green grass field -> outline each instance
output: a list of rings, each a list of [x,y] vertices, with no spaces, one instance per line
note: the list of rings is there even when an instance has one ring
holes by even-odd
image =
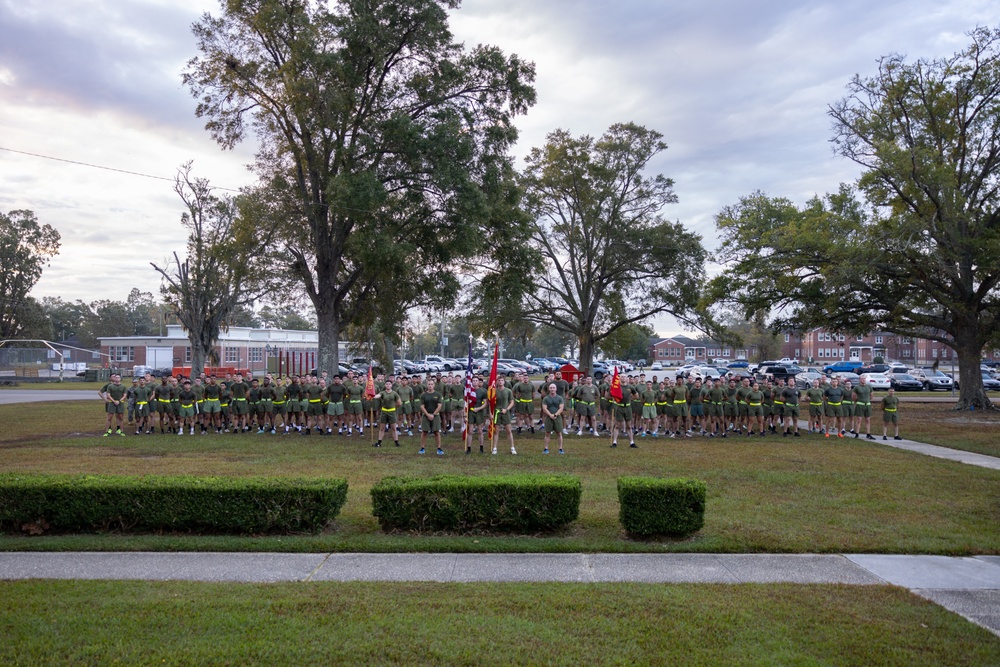
[[[336,522],[320,535],[261,537],[105,534],[27,537],[13,534],[0,537],[0,549],[103,550],[405,551],[529,551],[834,552],[1000,554],[1000,472],[921,456],[860,440],[818,438],[639,439],[641,449],[608,449],[606,438],[567,436],[567,456],[541,455],[541,435],[518,437],[519,456],[464,455],[454,434],[446,439],[447,456],[416,455],[418,437],[402,438],[403,447],[370,448],[367,438],[246,435],[96,437],[103,429],[99,403],[71,402],[0,407],[0,471],[77,473],[318,476],[345,477],[350,485],[348,500]],[[584,481],[580,518],[562,533],[542,536],[477,536],[382,534],[372,516],[369,488],[385,475],[477,474],[531,471],[574,474]],[[619,526],[616,478],[622,475],[691,476],[708,482],[708,505],[705,528],[685,540],[629,540]]]
[[[895,587],[759,585],[500,584],[358,583],[238,584],[127,582],[26,581],[0,583],[0,661],[4,664],[457,664],[480,665],[534,664],[835,665],[987,665],[1000,663],[1000,639],[947,611]]]

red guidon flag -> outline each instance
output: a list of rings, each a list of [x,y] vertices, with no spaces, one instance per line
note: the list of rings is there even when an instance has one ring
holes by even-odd
[[[609,392],[610,396],[620,403],[623,396],[620,379],[618,373],[618,367],[615,365],[613,377],[611,381]]]
[[[497,374],[498,352],[498,341],[496,341],[493,356],[487,392],[487,398],[489,414],[489,419],[488,436],[492,441],[495,431],[496,386]]]
[[[375,386],[371,370],[371,366],[369,366],[365,390],[365,396],[370,399],[374,397],[376,394]]]

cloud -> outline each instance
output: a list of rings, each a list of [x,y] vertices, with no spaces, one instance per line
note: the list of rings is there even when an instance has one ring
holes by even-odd
[[[713,217],[722,207],[757,189],[802,202],[859,176],[856,166],[832,154],[827,106],[841,97],[852,74],[874,74],[879,56],[900,51],[912,58],[947,56],[967,44],[965,33],[977,25],[1000,25],[1000,5],[982,0],[803,1],[799,2],[714,0],[699,3],[644,0],[465,0],[450,19],[455,38],[469,45],[493,44],[537,63],[538,104],[517,122],[522,136],[515,152],[522,157],[556,128],[598,136],[615,122],[634,121],[662,132],[669,147],[650,167],[674,179],[680,201],[662,212],[703,235],[708,246],[716,244]],[[202,12],[221,13],[214,0],[47,0],[43,2],[0,0],[0,146],[170,177],[180,163],[194,157],[196,171],[219,185],[236,188],[252,180],[242,166],[253,159],[252,141],[231,152],[220,152],[194,114],[195,103],[179,78],[185,62],[196,54],[190,27]],[[0,207],[33,209],[64,234],[63,251],[43,277],[35,293],[80,298],[124,298],[132,286],[156,292],[159,282],[147,263],[184,246],[178,202],[169,183],[0,153]],[[112,286],[94,276],[122,276]]]

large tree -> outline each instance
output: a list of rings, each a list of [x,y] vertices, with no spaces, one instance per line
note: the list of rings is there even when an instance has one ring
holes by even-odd
[[[852,78],[847,96],[829,109],[836,128],[834,143],[837,152],[866,168],[855,189],[844,185],[837,193],[813,199],[800,210],[790,202],[757,193],[722,211],[717,218],[732,271],[716,282],[716,294],[742,301],[746,313],[765,307],[789,306],[779,324],[822,325],[852,333],[864,333],[878,328],[901,335],[936,340],[953,348],[958,354],[961,391],[958,407],[993,408],[983,389],[979,367],[982,351],[1000,327],[1000,52],[1000,31],[982,28],[971,33],[972,44],[952,57],[910,63],[897,54],[881,59],[877,76]]]
[[[320,368],[336,369],[341,328],[350,322],[369,327],[376,318],[384,329],[401,328],[407,306],[439,307],[454,302],[459,283],[453,272],[456,260],[489,251],[492,239],[501,239],[506,221],[500,216],[514,171],[507,152],[517,137],[512,118],[534,103],[533,66],[488,45],[469,50],[454,42],[448,27],[448,10],[458,7],[458,0],[341,0],[329,4],[304,0],[230,0],[219,18],[207,14],[193,27],[201,55],[190,61],[184,77],[214,138],[224,147],[233,147],[251,128],[261,143],[255,166],[284,238],[291,271],[303,285],[317,312]]]
[[[38,328],[34,322],[41,306],[36,302],[29,302],[29,293],[41,276],[43,270],[60,249],[60,234],[48,224],[41,225],[31,210],[15,210],[8,213],[0,213],[0,278],[0,339],[21,338],[27,329],[37,332]]]
[[[595,345],[620,328],[665,313],[691,326],[698,322],[697,306],[705,257],[700,237],[677,222],[669,222],[659,216],[664,206],[676,201],[672,181],[661,174],[646,175],[649,162],[667,148],[660,133],[631,123],[613,125],[599,140],[588,136],[574,137],[562,129],[549,134],[546,146],[530,151],[524,176],[526,200],[532,219],[532,243],[544,260],[532,275],[536,287],[526,292],[522,316],[577,337],[581,368],[591,368]]]
[[[200,374],[211,357],[221,331],[229,326],[244,324],[240,320],[257,297],[262,285],[266,237],[240,224],[237,202],[231,197],[214,195],[208,180],[192,177],[190,163],[180,170],[175,181],[175,190],[187,209],[181,216],[182,225],[189,230],[186,253],[183,258],[175,251],[169,263],[162,267],[152,262],[153,267],[162,277],[162,294],[187,332],[192,351],[192,375]]]

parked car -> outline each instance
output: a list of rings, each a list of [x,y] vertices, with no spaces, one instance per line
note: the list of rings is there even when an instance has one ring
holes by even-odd
[[[932,391],[937,389],[946,390],[950,390],[954,388],[954,383],[953,379],[942,372],[932,368],[919,368],[914,370],[912,376],[921,381],[927,390]]]
[[[922,391],[924,388],[923,382],[908,374],[898,373],[894,373],[890,375],[890,386],[897,391]]]
[[[875,390],[888,390],[890,387],[890,381],[888,376],[883,373],[863,373],[860,377],[865,379],[868,384]]]
[[[774,365],[761,365],[754,376],[759,380],[776,380],[781,379],[786,380],[794,378],[798,375],[800,371],[796,370],[789,366],[782,364]]]
[[[984,390],[989,391],[996,391],[1000,390],[1000,380],[986,371],[981,371]],[[960,383],[957,377],[954,384],[956,389],[960,388]]]
[[[889,371],[891,367],[887,364],[869,364],[856,369],[856,372],[860,374],[883,374]]]
[[[722,375],[718,369],[710,366],[699,366],[688,372],[688,377],[695,380],[700,379],[704,382],[707,379],[713,380],[722,378]]]
[[[845,361],[839,361],[824,367],[823,372],[828,374],[840,372],[853,372],[857,369],[861,368],[864,364],[858,360],[847,360]]]
[[[731,369],[738,368],[748,368],[749,364],[746,360],[737,360],[729,363],[727,367]]]
[[[807,389],[811,388],[814,380],[824,380],[826,376],[821,373],[806,370],[800,373],[795,376],[795,384],[798,389]]]
[[[502,362],[498,360],[497,367],[497,372],[498,376],[505,376],[510,378],[517,374],[522,373],[522,368]]]
[[[653,363],[650,367],[651,372],[652,371],[661,371],[663,370],[663,366],[661,362],[658,361]]]
[[[838,379],[842,385],[846,381],[850,381],[854,385],[858,384],[860,377],[858,374],[852,372],[842,371],[829,373],[828,377],[830,380],[834,379]]]

